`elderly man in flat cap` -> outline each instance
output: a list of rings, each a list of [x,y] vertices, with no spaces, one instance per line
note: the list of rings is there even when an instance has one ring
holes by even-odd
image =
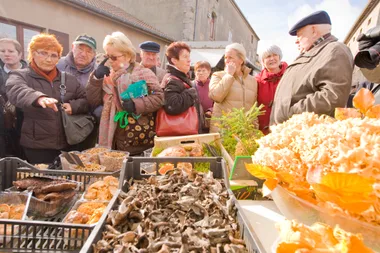
[[[271,114],[271,124],[276,124],[281,123],[287,120],[294,114],[299,114],[305,112],[311,112],[333,116],[336,107],[345,107],[347,101],[350,93],[353,68],[353,57],[348,47],[342,43],[338,42],[336,37],[331,34],[331,23],[329,15],[324,11],[318,11],[304,18],[294,25],[289,34],[297,37],[296,41],[300,54],[293,63],[289,65],[280,82],[277,88]]]
[[[157,61],[158,55],[160,51],[160,45],[154,42],[150,41],[147,41],[142,43],[138,46],[140,47],[141,65],[152,70],[155,74],[157,77],[160,84],[162,80],[166,73],[166,70],[163,69],[157,66]]]

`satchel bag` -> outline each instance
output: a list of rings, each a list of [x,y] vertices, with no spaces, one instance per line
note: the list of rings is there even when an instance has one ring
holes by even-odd
[[[179,114],[175,115],[170,115],[166,113],[163,107],[158,110],[156,120],[156,132],[157,136],[176,136],[191,135],[198,134],[199,128],[199,124],[200,124],[197,110],[195,106],[191,106],[185,111]]]
[[[90,135],[94,128],[94,124],[95,120],[91,115],[87,114],[70,115],[65,112],[63,108],[61,108],[61,111],[63,126],[68,144],[73,145],[77,144],[83,141]],[[66,93],[65,76],[65,72],[61,72],[61,83],[60,87],[61,101],[62,105],[64,102],[64,96]]]

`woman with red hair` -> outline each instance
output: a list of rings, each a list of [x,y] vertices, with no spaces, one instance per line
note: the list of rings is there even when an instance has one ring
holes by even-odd
[[[178,115],[188,111],[189,107],[199,108],[199,100],[196,88],[192,86],[192,83],[189,78],[188,73],[190,70],[190,47],[184,42],[173,42],[168,47],[166,51],[166,56],[169,63],[167,65],[167,74],[162,81],[161,86],[164,90],[164,104],[163,108],[168,115]],[[199,125],[198,132],[202,131],[200,123]],[[198,116],[198,121],[200,118],[198,108],[197,110]]]
[[[29,53],[28,58],[30,64],[28,68],[11,72],[9,78],[6,83],[7,94],[9,101],[17,107],[22,109],[24,113],[24,120],[22,126],[20,144],[24,149],[27,160],[31,163],[52,163],[55,157],[59,155],[61,150],[68,150],[70,147],[66,140],[61,117],[61,112],[58,108],[63,102],[62,107],[68,114],[80,114],[88,112],[88,105],[85,92],[74,76],[67,74],[65,78],[66,92],[62,102],[61,98],[60,88],[62,74],[57,70],[56,65],[62,54],[62,47],[54,35],[46,34],[40,34],[33,36],[28,48]]]

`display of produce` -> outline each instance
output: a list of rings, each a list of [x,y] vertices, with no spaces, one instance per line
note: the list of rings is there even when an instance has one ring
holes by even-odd
[[[62,179],[55,179],[47,177],[28,177],[13,182],[13,185],[19,190],[26,190],[33,191],[33,193],[37,195],[41,194],[48,194],[52,192],[60,192],[73,190],[77,187],[77,183],[70,181]]]
[[[343,120],[339,120],[326,116],[319,116],[313,113],[306,113],[295,115],[287,121],[271,128],[272,133],[258,140],[260,147],[252,157],[253,164],[247,165],[247,169],[255,176],[266,180],[263,189],[264,194],[269,194],[279,184],[287,191],[306,201],[330,214],[326,215],[319,212],[318,218],[333,224],[342,219],[328,219],[328,216],[339,215],[341,217],[353,218],[373,228],[369,230],[347,225],[353,223],[348,221],[339,223],[350,232],[358,231],[362,232],[366,242],[374,248],[379,248],[379,242],[375,239],[380,233],[380,121],[375,114],[375,106],[368,104],[363,91],[354,98],[358,110],[362,113],[362,117],[349,117]],[[368,117],[369,111],[376,118]],[[371,97],[367,100],[371,101]]]
[[[354,234],[347,232],[336,226],[334,228],[322,223],[315,223],[311,226],[307,226],[301,223],[298,223],[294,220],[287,220],[277,224],[277,228],[280,233],[280,239],[276,248],[276,253],[314,252],[335,253],[375,253],[364,245],[362,236],[359,234]]]
[[[113,196],[118,189],[119,183],[118,179],[112,176],[107,176],[100,180],[91,184],[87,190],[84,195],[84,199],[88,200],[107,201],[111,200]]]
[[[69,155],[73,153],[75,153],[83,163],[89,163],[92,156],[91,154],[83,153],[82,153],[78,151],[74,151],[72,152],[68,152]],[[59,157],[61,162],[62,170],[69,170],[73,168],[71,168],[72,164],[69,163],[65,157],[61,154]]]
[[[215,145],[211,143],[206,144],[206,143],[191,143],[187,144],[184,144],[172,146],[165,148],[166,149],[160,148],[154,148],[152,154],[153,157],[205,157],[220,156],[220,149]],[[165,174],[169,170],[174,170],[174,164],[166,163],[159,165],[159,174]],[[195,163],[194,169],[199,172],[205,172],[209,171],[209,163]],[[192,163],[179,163],[176,168],[181,168],[189,172],[193,169]]]
[[[100,165],[99,154],[105,152],[110,151],[110,149],[105,147],[98,147],[100,146],[92,148],[82,151],[82,153],[90,155],[89,162],[95,163]]]
[[[262,108],[264,107],[263,105],[257,106],[256,102],[249,110],[245,112],[245,108],[234,108],[229,112],[224,112],[220,118],[212,118],[212,120],[217,120],[217,124],[221,131],[221,135],[222,143],[224,147],[234,160],[234,156],[245,156],[254,154],[258,147],[256,140],[260,139],[264,135],[258,128],[258,116],[263,114]]]
[[[236,209],[224,185],[224,181],[212,178],[212,173],[193,173],[189,175],[181,169],[175,169],[162,176],[155,176],[141,181],[133,180],[129,192],[119,196],[123,199],[117,210],[112,210],[107,217],[106,231],[102,233],[103,238],[93,245],[96,252],[140,252],[248,252],[244,240],[240,239],[240,228],[236,219]]]
[[[81,201],[79,205],[80,206],[72,208],[75,210],[71,210],[64,219],[63,222],[67,223],[82,224],[92,224],[97,223],[104,212],[106,208],[108,203],[100,202],[87,202],[81,203]]]
[[[165,149],[156,156],[158,157],[201,157],[205,154],[204,153],[202,145],[197,143],[192,143],[194,144],[187,144],[170,147]]]
[[[0,204],[0,219],[16,219],[20,220],[22,217],[25,210],[25,204]]]
[[[108,151],[101,153],[99,153],[99,156],[100,164],[105,167],[105,171],[111,171],[111,172],[119,170],[122,168],[124,159],[128,157],[130,152],[116,151],[110,150],[112,151]]]
[[[23,220],[27,219],[26,214],[29,206],[30,198],[31,193],[5,192],[0,192],[0,219]],[[0,224],[0,244],[4,242],[3,235],[10,235],[14,232],[19,232],[19,226],[13,226],[13,229],[11,224],[5,224]]]
[[[259,140],[260,147],[253,157],[253,164],[247,167],[252,174],[258,177],[267,179],[264,185],[272,191],[279,182],[288,190],[304,199],[328,209],[332,212],[350,216],[375,225],[380,225],[380,175],[379,171],[380,163],[380,119],[372,118],[348,118],[344,120],[338,120],[325,116],[321,116],[311,113],[304,113],[299,115],[295,115],[289,120],[272,128],[272,133]]]
[[[284,187],[298,196],[313,203],[322,205],[336,212],[352,216],[376,225],[380,225],[380,209],[378,209],[380,193],[379,189],[380,177],[378,169],[380,165],[380,148],[378,144],[380,140],[380,120],[367,118],[363,119],[351,118],[340,121],[310,113],[305,113],[294,116],[286,122],[273,127],[271,134],[259,140],[260,146],[253,158],[254,165],[249,166],[251,171],[255,176],[268,179],[265,184],[269,189],[273,189],[279,181]]]
[[[14,188],[11,188],[12,192],[14,190],[24,191],[25,190],[32,192],[32,197],[30,202],[30,206],[28,212],[32,215],[40,216],[45,217],[51,217],[55,215],[68,206],[70,202],[75,201],[77,193],[78,183],[76,182],[63,179],[58,179],[47,177],[36,177],[27,177],[13,182]]]
[[[83,171],[88,172],[94,172],[98,171],[99,172],[107,170],[105,166],[94,163],[84,163],[85,167],[74,164],[70,164],[69,166],[69,170]]]

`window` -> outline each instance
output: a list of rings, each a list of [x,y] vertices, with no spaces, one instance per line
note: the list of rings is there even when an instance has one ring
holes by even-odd
[[[23,58],[26,59],[28,54],[27,52],[28,44],[29,44],[32,37],[37,34],[41,33],[44,30],[40,27],[35,26],[7,19],[0,18],[0,38],[6,38],[4,37],[15,39],[21,44],[23,51]]]
[[[17,37],[16,26],[3,23],[0,23],[0,38],[8,38],[17,39]]]
[[[27,58],[28,52],[28,46],[31,40],[34,35],[37,35],[41,32],[35,30],[24,28],[23,31],[24,46],[23,44],[24,52],[24,58]]]
[[[371,21],[371,17],[368,21],[368,25],[370,25]]]
[[[363,28],[361,28],[359,32],[359,34],[362,34],[363,32]]]
[[[255,43],[254,42],[254,37],[255,36],[251,35],[251,44]]]
[[[352,40],[354,42],[356,38],[357,37],[353,37]]]
[[[210,40],[215,40],[215,35],[216,21],[216,17],[217,17],[215,12],[212,12],[210,22]]]
[[[49,33],[52,34],[54,34],[59,42],[63,47],[63,51],[62,54],[63,56],[68,54],[70,47],[69,34],[64,33],[50,29],[49,28]]]

